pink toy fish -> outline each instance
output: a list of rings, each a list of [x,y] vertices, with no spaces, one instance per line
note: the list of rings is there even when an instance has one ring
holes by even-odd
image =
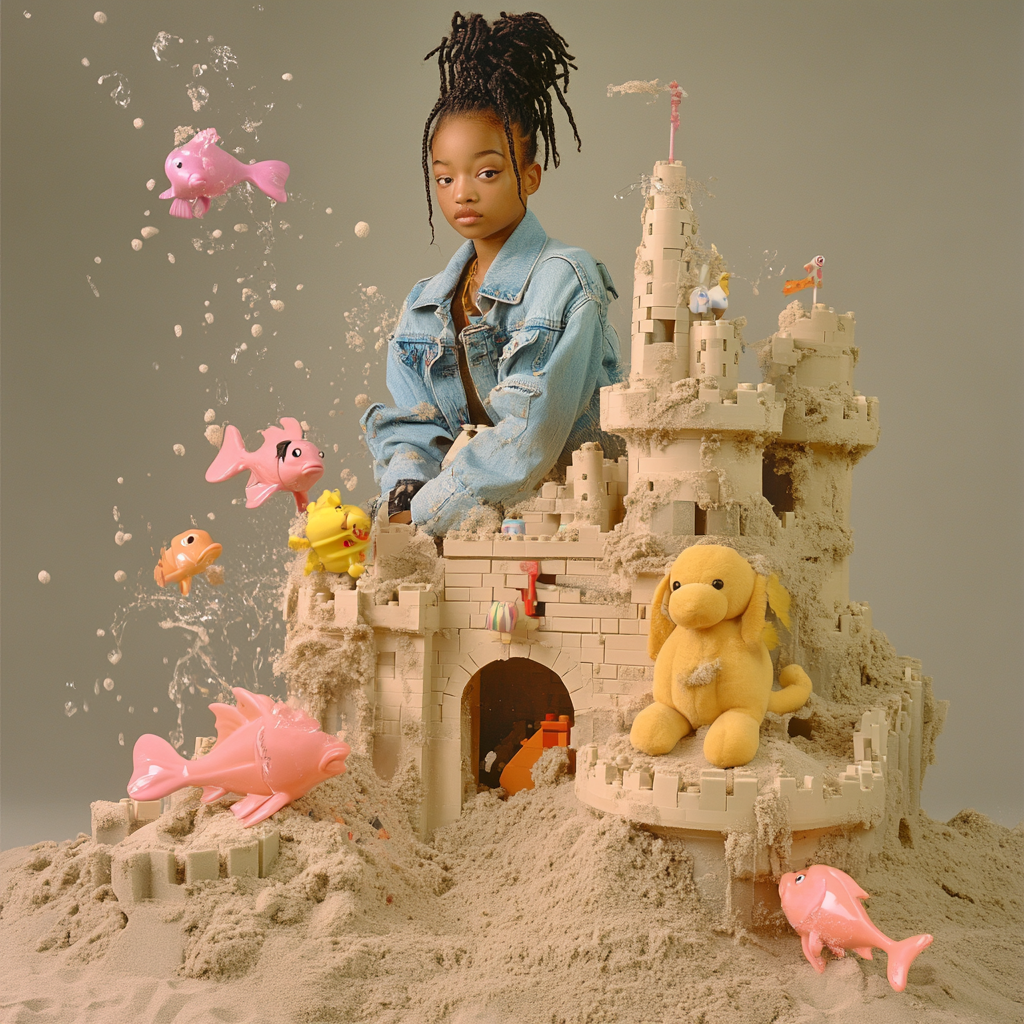
[[[209,128],[200,132],[184,145],[171,151],[165,162],[165,171],[172,187],[160,194],[161,199],[173,199],[169,212],[172,216],[189,219],[202,218],[209,208],[211,198],[221,195],[240,182],[249,181],[275,201],[283,203],[288,199],[284,189],[290,170],[288,164],[273,159],[252,164],[244,164],[216,145],[219,138],[215,129]]]
[[[801,871],[784,874],[778,884],[782,908],[788,920],[801,937],[804,956],[819,974],[825,970],[826,963],[821,954],[825,946],[837,957],[843,957],[849,948],[866,959],[872,959],[872,947],[882,949],[888,956],[887,977],[894,991],[905,990],[910,966],[918,954],[933,942],[931,934],[916,935],[898,942],[889,938],[872,923],[860,901],[871,897],[847,874],[831,866],[813,865]]]
[[[230,792],[248,794],[230,808],[245,828],[263,821],[326,779],[344,773],[350,748],[345,742],[321,731],[317,722],[300,710],[236,686],[237,707],[214,702],[210,707],[216,718],[217,741],[209,753],[193,761],[182,758],[166,740],[151,734],[140,735],[133,750],[134,772],[127,787],[128,795],[137,800],[156,800],[187,786],[203,786],[202,803],[211,803]]]
[[[322,478],[324,452],[311,442],[304,440],[302,426],[293,418],[282,418],[280,427],[272,426],[261,432],[266,440],[256,452],[247,452],[239,429],[231,424],[226,427],[220,451],[206,473],[206,481],[213,483],[222,482],[246,470],[251,473],[246,489],[246,508],[257,508],[277,491],[289,491],[294,494],[298,512],[304,512],[308,502],[308,491]]]

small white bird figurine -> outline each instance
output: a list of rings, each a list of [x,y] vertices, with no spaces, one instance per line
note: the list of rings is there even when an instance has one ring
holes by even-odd
[[[707,292],[710,303],[710,307],[714,314],[716,320],[721,319],[729,304],[729,272],[723,272],[719,278],[718,284]]]

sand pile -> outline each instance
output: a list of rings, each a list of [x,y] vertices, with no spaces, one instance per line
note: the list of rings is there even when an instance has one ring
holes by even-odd
[[[700,902],[685,847],[579,805],[556,752],[537,771],[538,787],[504,802],[492,791],[479,795],[458,822],[440,831],[430,845],[417,841],[407,817],[419,787],[413,764],[405,764],[388,784],[376,778],[366,759],[353,755],[350,770],[273,818],[282,840],[280,859],[268,878],[225,878],[186,885],[183,903],[142,904],[124,915],[107,883],[97,883],[110,850],[87,838],[7,852],[0,863],[0,940],[5,963],[0,1010],[1,1021],[113,1021],[452,1022],[456,1024],[531,1022],[763,1024],[778,1022],[1020,1021],[1024,1016],[1020,993],[1024,828],[1009,830],[967,810],[944,826],[918,814],[858,881],[874,896],[867,906],[877,926],[897,938],[928,929],[936,941],[914,964],[906,993],[893,993],[885,980],[885,959],[834,961],[820,978],[803,959],[798,937],[736,934],[721,928],[721,908]],[[127,846],[183,850],[238,840],[240,828],[223,801],[201,809],[193,797],[124,841]]]

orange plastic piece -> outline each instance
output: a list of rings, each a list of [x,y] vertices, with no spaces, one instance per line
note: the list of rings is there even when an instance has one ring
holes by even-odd
[[[521,742],[521,748],[503,769],[499,780],[501,785],[511,796],[521,790],[534,788],[531,770],[543,753],[544,749],[557,746],[568,747],[570,726],[568,715],[557,716],[547,713],[539,731]]]

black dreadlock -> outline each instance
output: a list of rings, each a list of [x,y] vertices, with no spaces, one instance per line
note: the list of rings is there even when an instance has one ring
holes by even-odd
[[[503,12],[491,26],[482,15],[454,13],[450,34],[423,59],[437,56],[440,78],[440,95],[425,122],[422,146],[422,161],[428,208],[428,219],[433,233],[430,181],[430,148],[435,130],[450,116],[481,112],[494,113],[502,123],[517,182],[517,190],[522,203],[521,179],[512,128],[514,124],[526,140],[525,163],[532,163],[536,159],[538,130],[544,141],[544,169],[548,167],[549,152],[555,167],[561,162],[556,145],[551,88],[568,117],[579,151],[581,143],[573,114],[563,95],[568,89],[569,69],[577,69],[563,39],[542,14],[531,12],[516,16]]]

